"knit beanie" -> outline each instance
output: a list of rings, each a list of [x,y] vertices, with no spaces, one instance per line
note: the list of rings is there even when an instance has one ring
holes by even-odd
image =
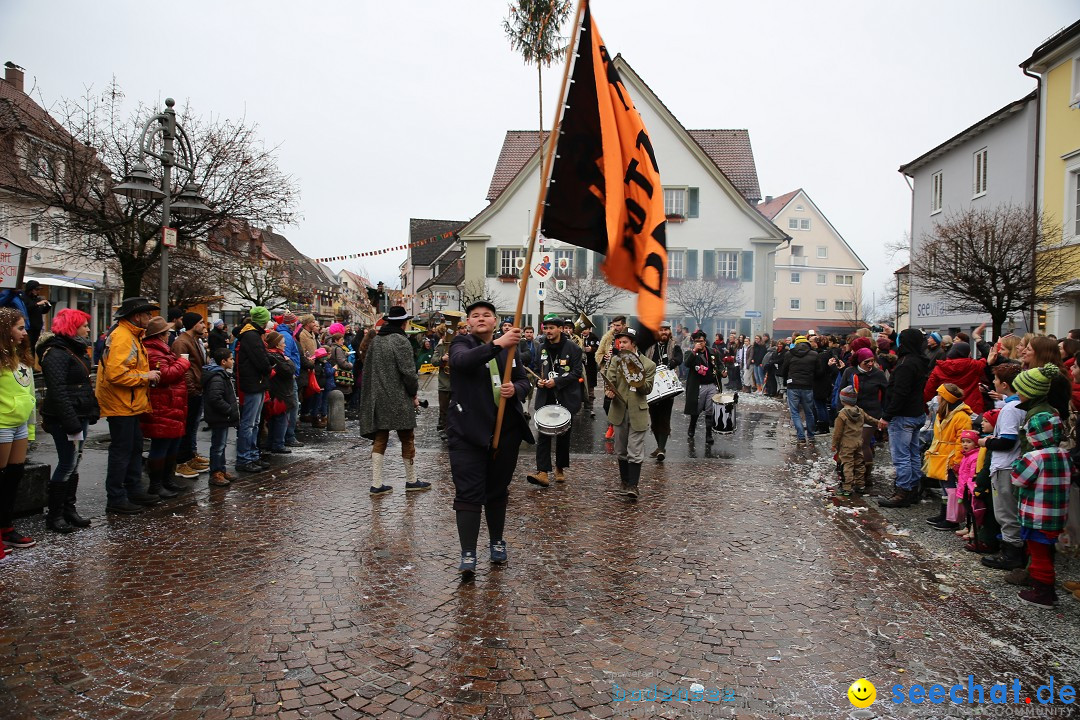
[[[854,405],[857,400],[857,392],[853,386],[849,385],[840,391],[839,396],[842,403],[848,405]]]
[[[270,312],[264,306],[254,306],[250,312],[250,316],[253,324],[260,328],[264,328],[270,320]]]
[[[928,337],[933,339],[936,343],[941,344],[942,338],[941,334],[935,331],[930,333]]]
[[[1058,367],[1048,363],[1040,368],[1035,368],[1021,372],[1015,379],[1012,384],[1015,391],[1026,398],[1033,399],[1040,399],[1045,397],[1049,391],[1052,377],[1059,374]]]
[[[223,319],[219,318],[220,319],[215,320],[214,325],[215,328],[222,327],[224,327],[225,323]]]
[[[194,312],[186,312],[182,318],[182,323],[185,330],[191,330],[196,325],[203,320],[203,316]]]
[[[953,344],[947,355],[947,359],[964,358],[970,356],[970,346],[967,342],[959,341]]]
[[[1039,449],[1058,445],[1063,440],[1061,420],[1056,413],[1041,412],[1034,415],[1028,422],[1026,426],[1027,439],[1035,449]]]
[[[850,349],[853,351],[863,348],[871,349],[873,347],[873,343],[870,338],[860,336],[852,340],[850,344]]]
[[[327,328],[327,332],[330,336],[339,335],[337,334],[344,335],[346,330],[342,323],[335,322]]]
[[[963,399],[964,394],[963,390],[954,384],[950,383],[946,383],[939,386],[936,391],[938,395],[948,403],[956,403]]]
[[[867,359],[872,359],[874,355],[873,351],[869,348],[861,348],[854,353],[854,360],[855,364],[860,364]]]

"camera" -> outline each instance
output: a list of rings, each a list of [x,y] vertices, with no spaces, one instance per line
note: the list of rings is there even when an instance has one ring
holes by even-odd
[[[870,325],[870,330],[873,332],[879,333],[884,331],[884,327],[880,325]]]

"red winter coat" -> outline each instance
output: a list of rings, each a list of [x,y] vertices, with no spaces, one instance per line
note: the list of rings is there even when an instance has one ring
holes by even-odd
[[[984,402],[980,384],[984,382],[987,363],[984,359],[962,358],[940,360],[935,364],[924,389],[924,399],[927,403],[935,396],[940,385],[950,383],[957,385],[963,392],[963,402],[969,406],[973,413],[980,414],[984,411]]]
[[[141,415],[141,426],[144,437],[164,439],[182,438],[186,430],[188,392],[185,380],[185,374],[189,366],[189,361],[173,355],[162,334],[147,340],[144,344],[148,357],[150,370],[160,370],[161,377],[157,385],[149,388],[149,398],[152,412]]]

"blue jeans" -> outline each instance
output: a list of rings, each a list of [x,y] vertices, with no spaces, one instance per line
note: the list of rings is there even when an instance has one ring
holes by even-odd
[[[752,365],[754,382],[756,384],[753,390],[763,386],[764,382],[764,369],[762,365]]]
[[[826,400],[818,400],[816,398],[814,402],[815,416],[818,422],[827,422],[829,418],[829,412],[827,406]]]
[[[300,409],[299,400],[292,409],[288,410],[286,414],[287,420],[285,434],[285,442],[294,442],[296,439],[296,431]]]
[[[211,473],[226,471],[226,457],[225,452],[228,439],[229,429],[228,425],[223,427],[212,427],[211,432],[211,445],[209,459],[209,469]]]
[[[812,438],[815,422],[813,389],[794,389],[788,388],[787,393],[787,402],[792,422],[796,430],[798,439],[803,440],[807,435]],[[800,407],[805,415],[806,426],[805,429],[800,415]]]
[[[268,419],[268,439],[270,450],[282,450],[285,446],[285,442],[287,429],[292,412],[291,410],[286,410],[285,412]]]
[[[186,438],[184,436],[176,438],[152,438],[150,442],[150,446],[148,454],[148,459],[152,460],[178,456],[177,455]]]
[[[236,462],[239,464],[257,461],[260,456],[257,443],[258,437],[260,416],[264,400],[264,393],[245,393],[240,406],[240,421],[237,436]]]
[[[109,447],[105,486],[109,503],[122,503],[128,501],[128,492],[141,492],[141,484],[143,437],[140,424],[139,416],[119,416],[107,418],[111,438]]]
[[[74,442],[68,440],[67,434],[62,427],[53,423],[50,432],[53,438],[58,457],[56,466],[49,481],[62,483],[68,481],[70,477],[78,472],[78,467],[81,460],[84,441]],[[89,425],[85,419],[82,423],[82,431],[85,438]]]
[[[197,432],[202,413],[202,397],[189,394],[185,434],[177,450],[178,462],[185,463],[192,459],[198,454],[197,447]]]
[[[896,487],[908,491],[915,491],[922,475],[922,458],[920,450],[919,430],[925,421],[925,414],[915,417],[894,417],[889,422],[889,440],[891,457],[896,473]]]

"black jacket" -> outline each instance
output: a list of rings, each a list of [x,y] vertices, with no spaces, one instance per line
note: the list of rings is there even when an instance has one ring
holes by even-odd
[[[573,341],[564,338],[558,346],[552,346],[546,340],[540,345],[539,356],[536,360],[537,373],[544,379],[548,379],[551,372],[556,374],[554,390],[537,386],[535,400],[535,408],[558,403],[564,407],[573,415],[580,409],[582,398],[581,385],[583,369],[581,349]]]
[[[456,336],[450,346],[451,394],[447,423],[451,452],[459,441],[483,449],[491,446],[497,412],[488,362],[496,357],[500,378],[505,370],[507,351],[492,343],[482,344],[475,335]],[[511,379],[516,389],[516,395],[510,399],[504,417],[504,432],[511,427],[530,443],[535,442],[523,414],[522,403],[530,388],[530,383],[522,366],[518,364],[511,369]]]
[[[203,396],[203,416],[205,421],[211,428],[230,427],[236,426],[239,421],[239,410],[233,385],[224,369],[214,363],[210,363],[203,366],[202,378]]]
[[[899,336],[898,361],[890,376],[885,401],[883,405],[883,419],[889,420],[894,417],[918,417],[926,414],[926,404],[923,399],[923,391],[929,375],[929,361],[925,354],[925,339],[922,332],[912,327],[901,332]]]
[[[217,349],[229,348],[231,342],[231,338],[229,334],[223,330],[215,327],[208,334],[209,353],[212,354]]]
[[[249,324],[242,329],[236,348],[235,369],[237,390],[242,394],[261,393],[267,390],[271,367],[271,361],[263,340],[264,331]]]
[[[799,342],[784,355],[779,372],[787,381],[786,389],[807,390],[812,390],[819,371],[818,358],[818,353],[812,349],[809,343]]]
[[[295,372],[296,368],[291,358],[282,353],[269,353],[274,371],[268,383],[268,388],[271,397],[284,401],[291,408],[290,400],[295,404],[296,390]]]
[[[68,434],[75,434],[81,431],[84,420],[92,424],[98,420],[100,413],[93,386],[90,379],[90,361],[86,354],[88,345],[79,342],[73,338],[55,335],[41,342],[38,348],[41,368],[46,388],[45,396],[40,412],[46,425],[58,425]]]
[[[725,367],[723,363],[723,356],[713,348],[707,347],[708,361],[707,362],[704,353],[700,354],[690,350],[685,353],[684,364],[688,369],[683,413],[687,415],[698,415],[698,408],[699,392],[702,385],[713,384],[721,388]],[[698,371],[699,366],[704,368],[703,373]]]

